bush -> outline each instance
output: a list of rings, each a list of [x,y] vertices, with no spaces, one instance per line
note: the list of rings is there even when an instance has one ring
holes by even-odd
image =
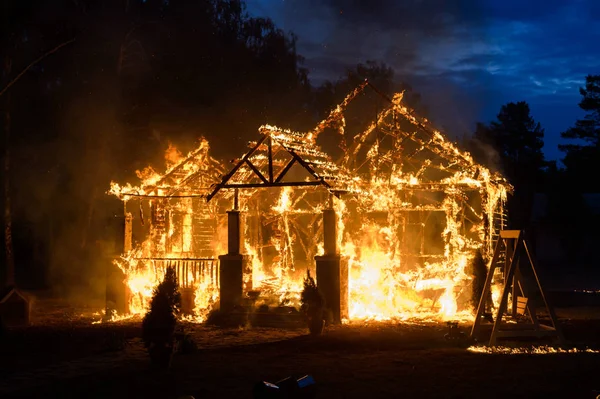
[[[304,279],[303,284],[303,290],[301,294],[301,311],[309,316],[309,317],[314,315],[318,312],[322,313],[325,303],[324,299],[321,293],[318,289],[316,283],[314,279],[310,274],[310,270],[307,270],[307,275]]]
[[[325,305],[325,301],[322,294],[318,289],[314,279],[311,277],[309,269],[307,271],[307,275],[304,281],[304,287],[301,296],[301,310],[305,315],[307,319],[307,323],[311,334],[315,335],[319,335],[322,333],[325,322],[325,314],[324,309]]]
[[[143,338],[145,346],[148,350],[153,361],[167,366],[170,362],[170,357],[173,352],[174,340],[174,335],[176,324],[176,314],[179,312],[181,300],[174,268],[170,267],[166,271],[164,279],[154,290],[150,305],[150,309],[144,317],[142,325],[143,332]]]

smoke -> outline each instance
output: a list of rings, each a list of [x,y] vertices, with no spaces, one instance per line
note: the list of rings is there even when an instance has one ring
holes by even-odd
[[[307,65],[317,80],[327,75],[339,75],[338,63],[344,62],[349,66],[368,59],[382,60],[394,67],[398,73],[408,73],[416,75],[426,72],[436,65],[425,63],[432,54],[442,56],[450,46],[476,40],[476,32],[483,22],[480,16],[482,10],[481,2],[470,0],[441,1],[435,0],[411,0],[402,2],[390,0],[364,1],[331,0],[325,1],[310,0],[306,1],[292,0],[284,2],[283,17],[285,27],[300,34],[299,45],[300,51],[306,58]],[[317,65],[312,65],[313,55]]]
[[[476,0],[419,0],[397,1],[389,0],[363,1],[333,0],[322,1],[312,0],[306,1],[292,0],[283,2],[282,20],[285,27],[299,34],[298,49],[305,58],[311,81],[317,85],[325,80],[334,80],[344,74],[345,69],[368,60],[383,62],[394,69],[396,79],[409,84],[418,92],[422,93],[423,105],[429,110],[428,115],[437,127],[456,138],[472,131],[474,123],[481,115],[484,93],[469,82],[486,82],[488,73],[479,69],[484,59],[497,51],[486,36],[486,25],[490,20],[491,7]]]

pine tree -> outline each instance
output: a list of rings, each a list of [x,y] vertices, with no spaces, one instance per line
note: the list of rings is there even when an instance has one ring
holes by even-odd
[[[566,153],[562,161],[566,168],[569,176],[569,180],[573,186],[583,191],[596,192],[600,189],[600,183],[598,179],[588,178],[589,174],[594,172],[600,169],[600,75],[587,75],[585,88],[580,88],[580,93],[583,97],[579,104],[580,108],[587,113],[584,118],[576,121],[574,126],[560,134],[563,139],[583,141],[586,144],[573,144],[559,145],[559,149]]]
[[[544,130],[538,122],[531,116],[529,106],[526,102],[509,103],[502,106],[496,120],[487,125],[478,124],[474,137],[475,155],[484,164],[503,173],[515,188],[514,194],[508,201],[509,217],[509,222],[512,228],[522,229],[526,227],[529,221],[532,203],[535,192],[544,188],[542,183],[546,164],[542,150],[543,146]],[[493,157],[488,155],[490,147],[494,149],[496,153]]]

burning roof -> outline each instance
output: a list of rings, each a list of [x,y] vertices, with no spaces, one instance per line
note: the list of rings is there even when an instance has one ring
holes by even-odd
[[[363,133],[357,134],[349,147],[343,141],[340,145],[344,151],[343,157],[336,162],[316,144],[316,140],[326,128],[336,127],[342,135],[345,127],[344,110],[366,87],[373,87],[366,81],[345,98],[331,113],[312,130],[302,133],[263,124],[258,131],[263,135],[258,141],[249,143],[251,150],[244,155],[208,196],[209,201],[221,188],[254,188],[261,187],[322,185],[334,193],[365,193],[366,186],[382,181],[399,189],[406,185],[414,189],[435,189],[450,185],[477,189],[490,184],[510,189],[510,185],[499,175],[474,162],[469,153],[461,151],[425,120],[418,117],[402,103],[403,93],[397,94],[391,99],[381,94],[389,103]],[[300,164],[310,176],[300,180],[283,180],[286,174],[295,162]],[[392,146],[385,149],[383,145],[386,140]]]
[[[205,196],[211,185],[218,181],[220,175],[224,174],[224,167],[220,162],[209,155],[209,142],[202,138],[197,148],[184,156],[171,144],[165,153],[165,161],[168,169],[162,174],[158,173],[151,166],[135,173],[142,181],[139,186],[133,186],[128,183],[124,187],[112,181],[109,193],[124,201],[134,198],[146,198],[175,197],[180,196],[182,192],[190,193],[183,196]]]

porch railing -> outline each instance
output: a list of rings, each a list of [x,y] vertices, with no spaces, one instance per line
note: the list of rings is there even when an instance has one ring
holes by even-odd
[[[214,258],[136,258],[136,260],[151,262],[155,272],[164,271],[168,267],[174,267],[180,288],[192,288],[200,284],[210,288],[219,289],[219,260]]]

